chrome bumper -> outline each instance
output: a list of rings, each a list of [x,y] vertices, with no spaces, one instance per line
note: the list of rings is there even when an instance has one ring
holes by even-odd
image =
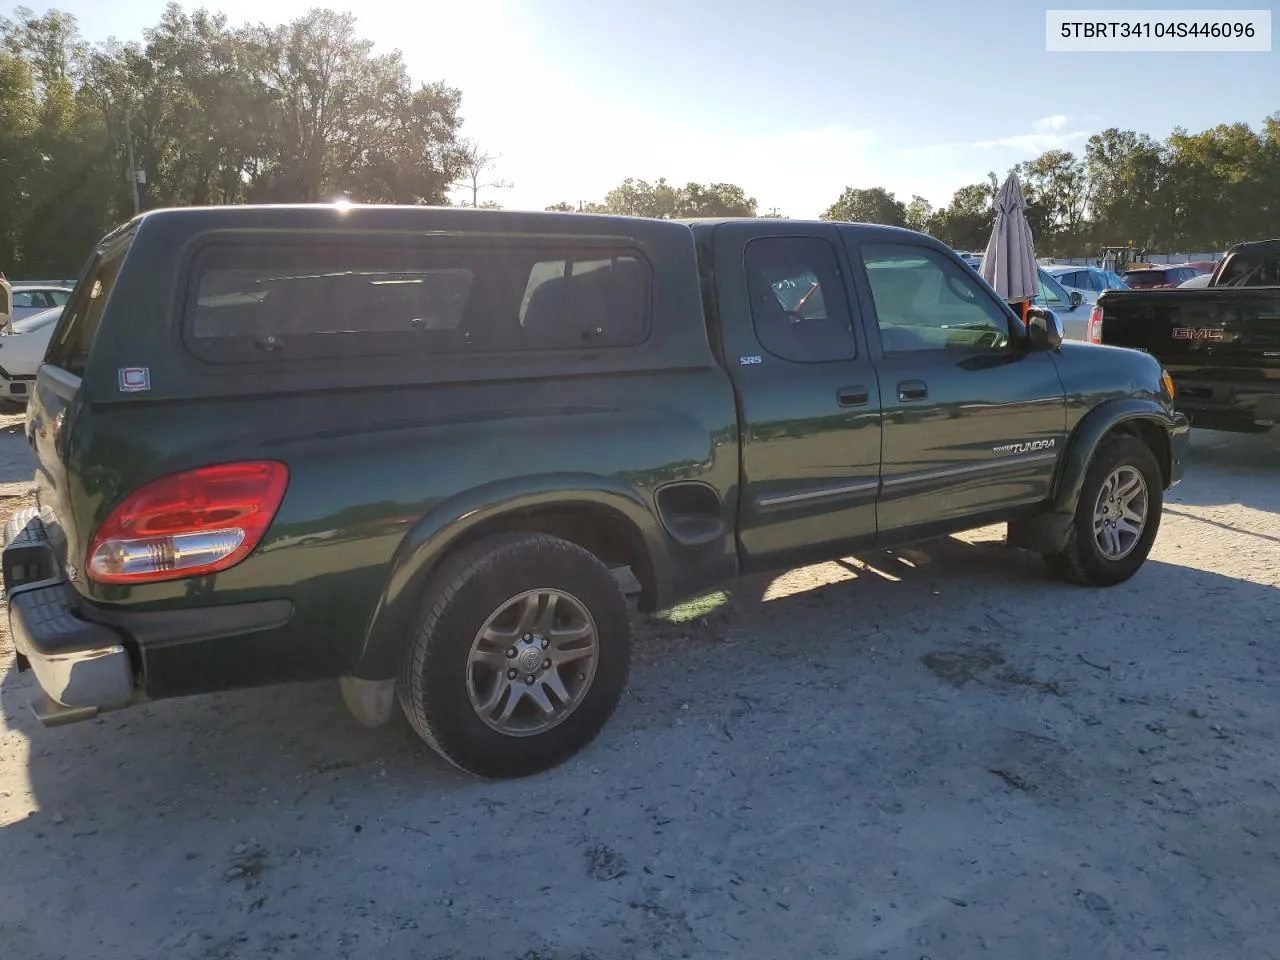
[[[76,612],[80,598],[57,563],[43,525],[35,509],[22,511],[5,524],[2,563],[10,630],[18,657],[19,670],[31,669],[44,693],[32,705],[42,724],[51,725],[90,718],[101,711],[126,706],[135,699],[134,670],[120,636],[108,626],[79,618]]]

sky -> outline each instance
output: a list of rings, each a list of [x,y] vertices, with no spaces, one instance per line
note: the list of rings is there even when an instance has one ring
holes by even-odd
[[[428,0],[212,0],[183,7],[221,9],[233,24],[287,21],[320,4],[356,14],[359,32],[383,52],[399,48],[415,81],[443,80],[462,90],[462,133],[499,157],[492,175],[513,185],[480,193],[508,207],[539,209],[555,201],[596,201],[625,178],[738,183],[767,210],[801,218],[818,216],[847,187],[884,186],[905,202],[918,193],[937,206],[946,204],[954,190],[1055,147],[1081,151],[1090,134],[1114,126],[1164,138],[1178,125],[1194,132],[1220,123],[1247,122],[1256,127],[1280,108],[1280,41],[1267,53],[1045,53],[1045,6],[1018,0],[898,0],[894,2],[765,0],[468,0],[446,4]],[[89,41],[134,40],[161,16],[165,0],[64,0],[48,4],[75,15]],[[1126,0],[1126,9],[1172,9],[1176,4]]]

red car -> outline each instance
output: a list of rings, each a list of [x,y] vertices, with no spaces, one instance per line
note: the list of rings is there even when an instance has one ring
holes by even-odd
[[[1198,275],[1202,272],[1187,264],[1172,265],[1128,270],[1122,277],[1131,290],[1175,288],[1180,284]]]

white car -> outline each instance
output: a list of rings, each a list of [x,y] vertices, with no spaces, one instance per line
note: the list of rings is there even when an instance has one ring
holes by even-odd
[[[14,321],[9,330],[0,332],[0,397],[25,404],[52,335],[63,310],[61,305]]]
[[[1060,285],[1070,291],[1078,291],[1086,305],[1092,306],[1103,291],[1110,289],[1127,290],[1128,286],[1118,274],[1094,266],[1052,265],[1044,268]]]
[[[73,289],[63,286],[52,286],[16,284],[12,286],[12,322],[34,315],[51,308],[65,306],[71,295]]]
[[[1184,281],[1178,284],[1178,288],[1201,288],[1208,287],[1212,274],[1202,274]]]

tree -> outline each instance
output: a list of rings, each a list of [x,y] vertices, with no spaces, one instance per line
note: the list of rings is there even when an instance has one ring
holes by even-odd
[[[501,179],[496,179],[486,182],[490,170],[494,168],[499,158],[485,150],[477,143],[469,141],[461,145],[460,156],[460,176],[457,183],[471,191],[471,207],[486,206],[478,203],[479,190],[491,188],[502,189],[512,187],[511,183]]]
[[[1090,138],[1085,147],[1084,161],[1093,192],[1091,232],[1095,246],[1120,246],[1131,240],[1140,248],[1156,247],[1167,232],[1169,219],[1163,196],[1167,192],[1168,162],[1166,149],[1147,135],[1110,128]]]
[[[602,211],[616,214],[663,219],[670,219],[678,216],[677,191],[662,178],[652,185],[646,181],[627,178],[618,186],[607,193],[601,205]]]
[[[339,194],[370,202],[442,203],[461,169],[459,91],[442,82],[414,85],[398,52],[375,55],[349,16],[318,9],[284,25],[231,28],[222,15],[170,5],[138,41],[90,46],[81,39],[73,17],[54,11],[38,17],[22,7],[0,23],[0,266],[10,276],[75,273],[97,238],[133,213],[128,148],[146,177],[142,206],[327,200]]]
[[[546,212],[576,212],[578,207],[568,202],[561,201],[545,207]]]
[[[846,187],[840,197],[821,215],[822,219],[901,226],[906,226],[906,207],[891,193],[880,187],[865,189]]]
[[[584,205],[583,210],[587,212],[602,212],[660,219],[711,217],[752,217],[756,216],[757,202],[738,185],[726,183],[701,184],[690,182],[681,187],[675,187],[662,178],[653,183],[632,178],[628,178],[607,194],[602,203]]]
[[[990,174],[988,182],[965,186],[956,191],[949,205],[936,213],[930,224],[930,231],[934,236],[956,249],[969,250],[985,250],[994,222],[994,174]]]
[[[934,213],[932,205],[924,198],[915,194],[905,209],[904,224],[907,228],[921,232],[927,232]]]
[[[1069,151],[1051,149],[1032,161],[1018,165],[1016,169],[1023,184],[1028,206],[1028,217],[1039,252],[1060,253],[1080,246],[1094,187],[1087,176],[1086,164]]]
[[[676,204],[677,216],[684,218],[711,217],[756,217],[757,200],[747,196],[741,186],[725,183],[713,183],[706,185],[690,182],[676,192]]]

